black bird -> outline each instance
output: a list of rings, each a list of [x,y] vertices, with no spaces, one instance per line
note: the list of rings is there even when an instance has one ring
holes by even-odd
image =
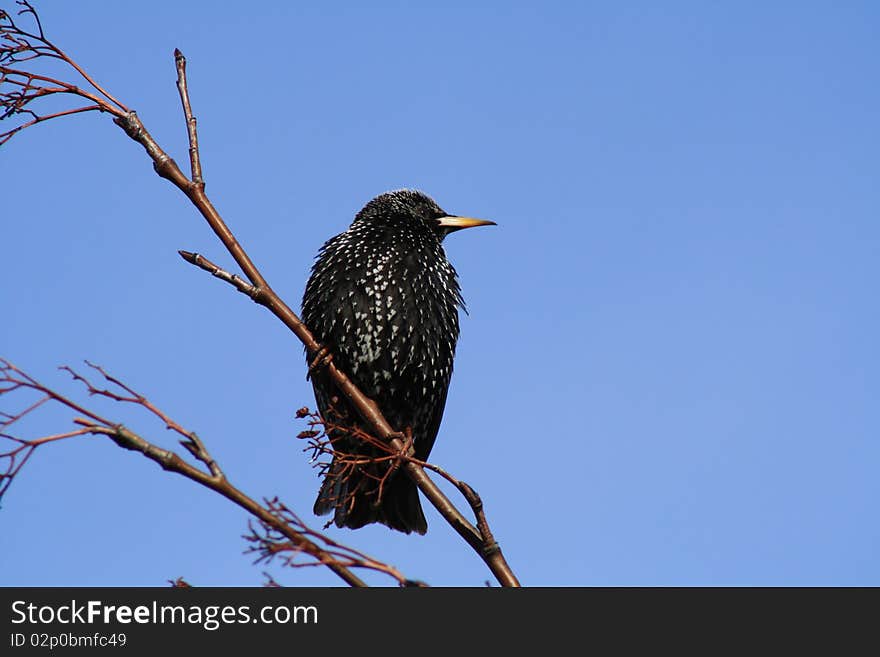
[[[396,190],[373,198],[356,216],[349,229],[326,242],[320,249],[303,297],[302,317],[318,342],[332,353],[334,364],[348,375],[363,393],[376,402],[391,425],[398,431],[412,428],[414,457],[426,461],[436,438],[444,410],[459,330],[458,306],[464,308],[456,271],[447,259],[441,242],[452,231],[495,222],[449,215],[428,196],[415,190]],[[339,527],[357,528],[377,522],[399,531],[424,534],[428,528],[414,483],[401,471],[392,472],[384,481],[379,496],[379,482],[388,472],[388,460],[370,463],[368,458],[388,454],[352,436],[350,429],[362,428],[362,421],[320,368],[315,368],[312,379],[317,406],[324,419],[349,430],[331,430],[328,434],[336,452],[362,457],[363,463],[353,467],[350,459],[333,457],[313,509],[318,516],[334,511],[334,523]]]

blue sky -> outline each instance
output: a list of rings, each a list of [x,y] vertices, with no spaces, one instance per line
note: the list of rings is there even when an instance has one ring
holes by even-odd
[[[165,149],[185,164],[185,133],[174,83],[173,48],[186,53],[209,195],[275,289],[297,309],[313,255],[371,196],[398,187],[420,187],[451,212],[494,219],[499,227],[455,234],[446,241],[468,304],[443,428],[431,458],[481,492],[496,536],[524,585],[880,585],[878,360],[880,249],[880,82],[877,71],[880,10],[875,3],[421,3],[262,3],[252,10],[218,3],[154,3],[149,10],[94,1],[38,3],[47,33],[140,116]],[[313,404],[298,342],[264,310],[178,259],[176,249],[196,250],[229,267],[232,261],[181,194],[154,175],[146,156],[104,116],[84,115],[30,129],[0,149],[5,284],[1,289],[0,354],[61,390],[76,391],[54,367],[88,358],[112,370],[202,437],[233,480],[254,497],[277,495],[307,517],[319,483],[295,437],[294,409]],[[159,585],[180,574],[196,585],[259,585],[262,569],[242,554],[246,517],[235,506],[98,438],[41,449],[5,497],[0,515],[0,585]],[[427,536],[409,537],[376,527],[330,534],[435,585],[482,585],[491,575],[431,508]],[[270,569],[284,585],[338,585],[329,571]],[[169,432],[120,409],[98,407],[155,440],[174,446]],[[49,412],[27,427],[35,433],[61,430],[69,415]]]

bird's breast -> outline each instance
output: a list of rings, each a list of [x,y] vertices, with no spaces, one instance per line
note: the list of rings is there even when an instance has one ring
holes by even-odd
[[[450,377],[459,328],[457,307],[460,300],[455,272],[440,249],[427,253],[397,248],[381,249],[363,249],[357,254],[341,243],[338,248],[324,251],[308,284],[303,306],[305,321],[321,342],[331,347],[339,364],[369,396],[404,398],[411,403],[445,393]]]

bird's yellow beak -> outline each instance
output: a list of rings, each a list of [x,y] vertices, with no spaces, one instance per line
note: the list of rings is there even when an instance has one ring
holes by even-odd
[[[439,219],[438,222],[440,227],[445,228],[450,232],[457,230],[479,226],[492,225],[498,225],[492,221],[467,217],[453,216],[447,216]]]

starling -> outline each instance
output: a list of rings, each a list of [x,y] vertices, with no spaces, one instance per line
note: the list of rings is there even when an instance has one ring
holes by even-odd
[[[414,457],[426,461],[436,438],[444,410],[459,330],[458,308],[464,306],[455,269],[447,260],[441,241],[453,231],[494,222],[450,215],[423,192],[399,189],[373,198],[356,216],[349,229],[324,243],[317,257],[303,297],[302,317],[318,342],[331,352],[334,364],[348,375],[360,390],[378,404],[388,422],[398,431],[412,430]],[[359,429],[369,432],[353,407],[339,394],[324,371],[316,367],[311,378],[318,408],[329,427],[328,435],[335,451],[313,509],[319,516],[333,511],[335,526],[357,528],[376,522],[402,532],[425,534],[427,527],[415,484],[401,471],[390,471],[389,459],[371,460],[389,454],[353,435]]]

